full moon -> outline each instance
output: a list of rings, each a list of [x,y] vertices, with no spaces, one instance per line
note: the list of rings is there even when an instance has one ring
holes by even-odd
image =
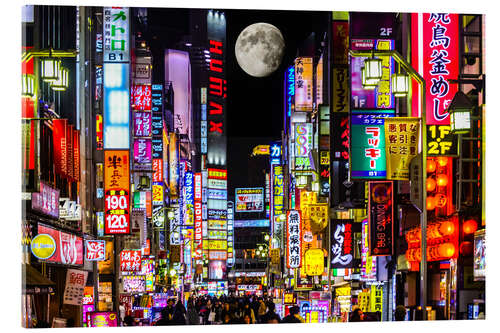
[[[238,36],[235,47],[235,53],[237,61],[240,67],[248,74],[255,77],[264,77],[269,75],[275,71],[279,66],[283,56],[285,44],[284,39],[279,29],[270,24],[264,23],[255,23],[245,28]]]

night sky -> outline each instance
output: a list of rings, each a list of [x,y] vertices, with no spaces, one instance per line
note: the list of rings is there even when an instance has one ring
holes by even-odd
[[[228,85],[227,110],[227,132],[228,148],[227,165],[229,172],[229,194],[233,193],[235,187],[260,186],[264,184],[252,184],[251,180],[258,179],[250,173],[256,172],[256,163],[249,161],[252,148],[259,144],[267,144],[271,141],[280,139],[283,126],[283,82],[285,69],[292,64],[297,54],[298,49],[305,49],[304,41],[315,31],[317,36],[321,36],[328,20],[328,12],[271,10],[250,10],[233,9],[224,11],[226,18],[226,78]],[[234,51],[235,44],[238,36],[243,29],[252,24],[260,22],[268,23],[277,27],[281,32],[285,41],[285,52],[281,64],[276,71],[267,77],[261,78],[252,77],[243,71],[238,65]],[[189,34],[189,9],[167,8],[149,8],[148,13],[148,24],[154,38],[151,46],[162,54],[161,48],[167,45],[172,45],[179,40],[183,34]]]

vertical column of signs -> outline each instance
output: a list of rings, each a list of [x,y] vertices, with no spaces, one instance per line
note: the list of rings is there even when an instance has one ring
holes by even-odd
[[[302,237],[301,233],[302,229],[302,225],[301,212],[296,210],[290,210],[287,215],[287,239],[286,237],[287,250],[286,263],[288,268],[294,268],[292,269],[300,268],[302,264]]]

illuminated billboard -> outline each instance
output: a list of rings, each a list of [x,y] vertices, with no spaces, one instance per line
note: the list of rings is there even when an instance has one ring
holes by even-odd
[[[130,199],[129,192],[129,150],[120,151],[110,150],[105,150],[104,159],[104,179],[105,201],[105,234],[126,234],[130,233],[129,214],[130,207],[129,203]]]
[[[235,188],[235,200],[236,212],[262,212],[264,209],[264,188]]]

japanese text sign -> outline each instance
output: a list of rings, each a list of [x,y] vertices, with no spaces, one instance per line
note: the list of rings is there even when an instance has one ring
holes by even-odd
[[[88,276],[88,272],[80,270],[72,269],[68,269],[66,276],[66,283],[63,298],[63,304],[69,304],[78,306],[82,305],[83,299],[83,294],[86,282]]]
[[[385,134],[387,166],[387,179],[398,180],[409,180],[409,167],[411,159],[417,156],[419,139],[419,118],[399,117],[385,119]]]
[[[91,261],[98,261],[105,260],[105,241],[103,240],[85,240],[86,250],[86,260]]]
[[[369,196],[368,203],[369,225],[369,229],[370,255],[375,256],[379,256],[392,255],[393,251],[393,183],[390,181],[377,181],[375,182],[369,182]]]
[[[318,276],[323,274],[324,270],[324,256],[323,249],[316,248],[314,249],[308,249],[305,253],[304,259],[305,267],[305,271],[307,275],[312,276]]]
[[[452,133],[451,132],[451,125],[427,125],[427,156],[458,156],[458,136]]]
[[[152,161],[153,177],[152,179],[153,183],[158,182],[163,182],[163,160],[161,159],[153,159]]]
[[[132,99],[131,103],[133,110],[150,111],[152,103],[152,91],[150,85],[132,85],[131,97]]]
[[[352,145],[351,152],[351,174],[352,178],[386,178],[386,161],[385,144],[384,121],[383,117],[392,117],[393,113],[385,113],[383,114],[353,114],[351,117],[351,141]]]
[[[313,103],[313,59],[309,57],[300,58],[295,58],[295,111],[304,111],[308,112],[312,111]]]
[[[129,151],[119,151],[105,150],[104,155],[104,175],[105,197],[105,234],[126,234],[130,232],[129,219]]]
[[[140,272],[141,270],[141,250],[122,250],[120,253],[120,268],[122,272]]]
[[[147,137],[151,136],[152,132],[152,116],[151,112],[136,112],[133,114],[134,120],[134,136],[139,137]]]
[[[283,167],[280,165],[272,165],[272,182],[273,186],[272,191],[273,189],[272,202],[272,212],[274,217],[278,216],[283,212],[284,202],[284,182]]]
[[[354,258],[354,243],[353,245],[354,235],[353,220],[347,220],[333,219],[330,227],[331,237],[331,268],[351,268],[355,267],[356,262]]]
[[[236,188],[235,193],[236,212],[262,212],[264,209],[264,188]]]
[[[135,139],[134,142],[134,162],[140,164],[144,164],[151,163],[152,161],[152,144],[151,139]]]
[[[377,261],[375,257],[369,255],[369,231],[368,220],[364,219],[362,223],[362,231],[361,254],[361,274],[360,278],[364,281],[373,281],[377,279]]]
[[[426,83],[425,97],[426,101],[426,120],[428,125],[450,125],[450,119],[447,110],[455,94],[458,90],[458,85],[452,84],[448,81],[457,78],[459,74],[459,45],[460,41],[459,32],[459,14],[433,13],[413,13],[411,17],[411,35],[412,55],[411,64],[424,79]],[[420,98],[414,98],[412,104],[412,116],[418,117],[421,106]],[[416,92],[415,96],[420,96],[420,87],[416,82],[412,82],[412,90]]]
[[[128,275],[122,277],[123,284],[123,288],[124,292],[131,293],[138,293],[145,292],[146,290],[146,276],[142,275]]]
[[[56,249],[54,253],[51,257],[46,260],[48,262],[58,263],[72,265],[83,265],[83,242],[82,238],[75,235],[60,231],[59,230],[47,227],[39,223],[38,228],[38,234],[48,234],[55,240],[56,244]]]
[[[40,182],[40,191],[37,193],[33,193],[31,201],[32,205],[32,209],[43,213],[55,218],[59,218],[59,195],[60,191],[49,186],[43,182]]]
[[[117,327],[118,325],[118,317],[116,313],[117,312],[88,312],[87,315],[87,322],[90,328],[91,327]]]
[[[103,62],[128,62],[129,60],[130,45],[129,38],[129,27],[130,23],[129,16],[129,9],[121,7],[105,7],[103,16],[104,20],[103,24],[104,36],[104,55]]]
[[[290,210],[287,215],[287,239],[286,237],[287,245],[287,259],[286,263],[288,268],[297,268],[301,267],[302,263],[302,234],[301,236],[302,222],[301,215],[300,211],[294,210]]]

